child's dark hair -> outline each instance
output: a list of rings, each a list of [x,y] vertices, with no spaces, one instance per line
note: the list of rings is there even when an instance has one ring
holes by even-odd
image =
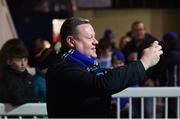
[[[25,46],[22,40],[17,38],[12,38],[14,39],[10,39],[4,43],[0,51],[0,65],[3,65],[1,66],[5,65],[7,60],[10,59],[15,58],[19,58],[28,57],[28,51]]]
[[[6,59],[20,58],[22,58],[26,57],[27,59],[28,55],[28,52],[26,48],[27,47],[21,46],[14,46],[10,47],[8,50],[7,48]]]

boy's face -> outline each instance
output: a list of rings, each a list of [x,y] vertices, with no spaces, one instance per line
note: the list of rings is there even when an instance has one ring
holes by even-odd
[[[24,58],[14,58],[7,61],[8,64],[12,69],[17,70],[21,72],[24,72],[26,69],[28,64],[28,60],[25,56]]]
[[[125,65],[124,62],[118,59],[117,60],[116,59],[112,65],[114,68],[120,67]]]

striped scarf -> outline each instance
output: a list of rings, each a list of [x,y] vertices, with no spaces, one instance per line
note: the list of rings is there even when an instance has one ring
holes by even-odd
[[[74,62],[80,65],[86,70],[90,72],[95,73],[97,75],[103,75],[106,71],[105,69],[101,68],[100,69],[96,60],[88,57],[87,56],[82,54],[76,50],[69,50],[68,52],[63,55],[63,59]]]

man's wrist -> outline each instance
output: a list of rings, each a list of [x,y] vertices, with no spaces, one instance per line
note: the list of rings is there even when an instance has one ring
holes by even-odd
[[[149,67],[142,58],[140,60],[143,65],[145,70],[147,70]]]

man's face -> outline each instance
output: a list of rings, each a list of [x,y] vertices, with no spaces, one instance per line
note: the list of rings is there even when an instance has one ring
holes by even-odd
[[[9,62],[7,62],[10,67],[15,70],[17,70],[21,72],[24,72],[26,70],[28,63],[28,59],[24,57],[25,58],[14,58],[7,61]]]
[[[95,32],[93,28],[90,24],[82,24],[78,26],[77,27],[78,34],[76,39],[75,37],[75,49],[79,51],[81,53],[91,58],[95,58],[97,57],[96,50],[96,46],[98,43],[98,42],[95,37]]]
[[[135,25],[133,29],[132,28],[132,33],[133,37],[137,40],[141,40],[144,39],[145,35],[145,29],[143,23],[138,23],[140,24]]]

